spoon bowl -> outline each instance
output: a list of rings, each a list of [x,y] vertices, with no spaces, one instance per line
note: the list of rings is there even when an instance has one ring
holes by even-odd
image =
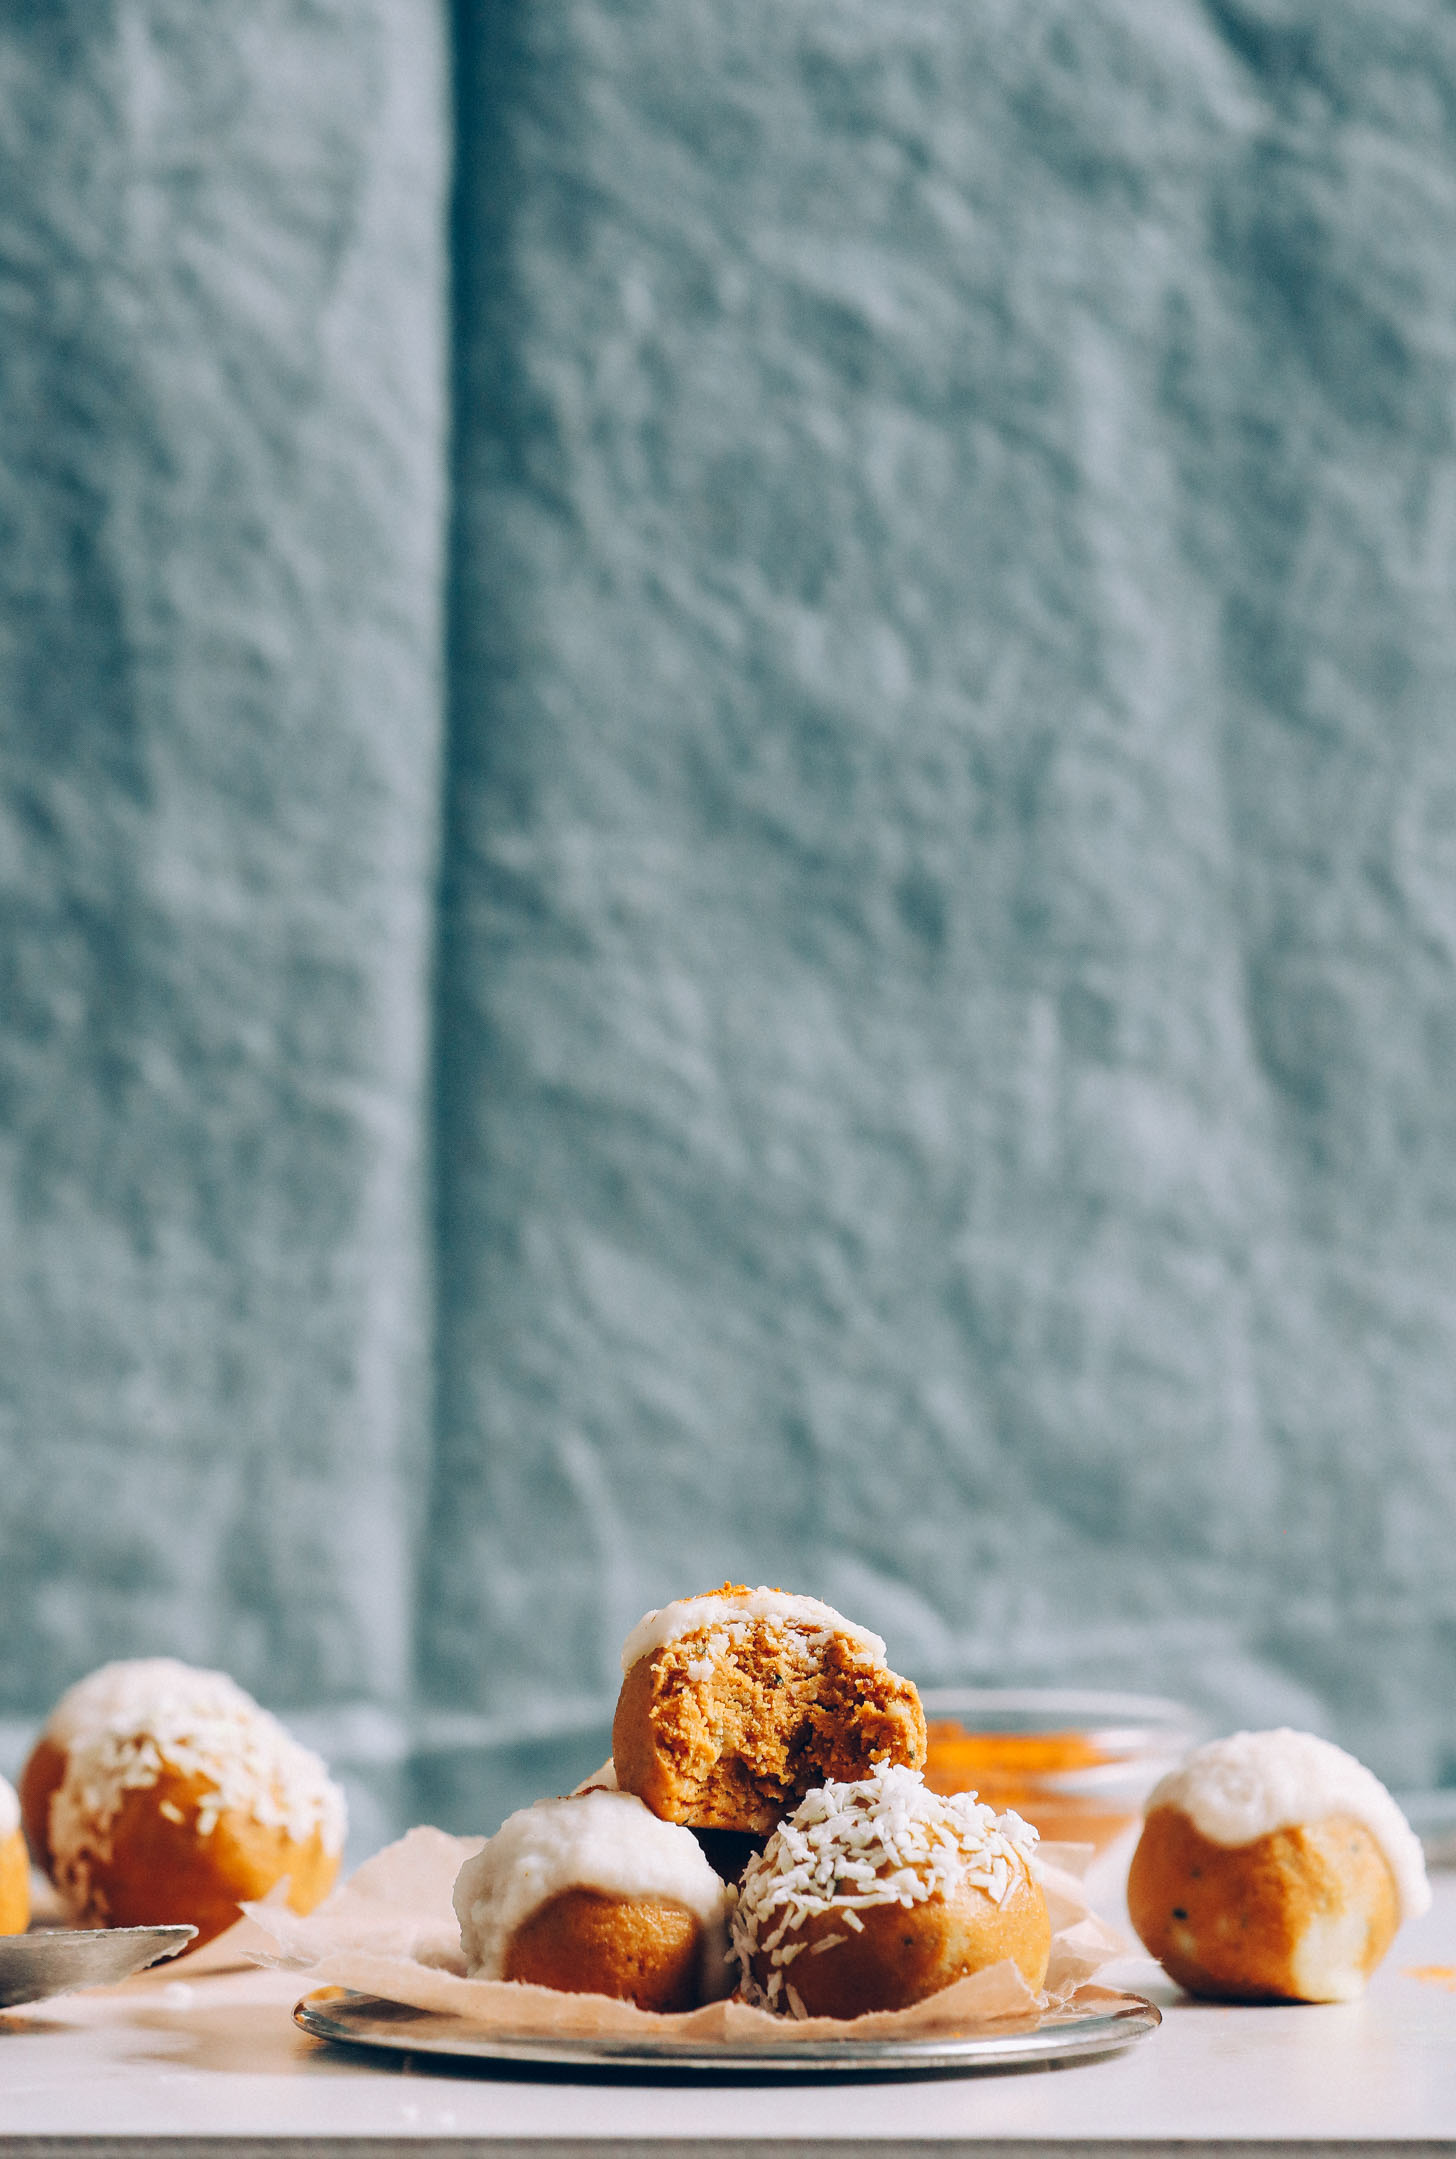
[[[196,1934],[194,1926],[177,1924],[94,1930],[38,1930],[22,1935],[0,1937],[0,2009],[37,2001],[68,1991],[115,1983],[183,1950]]]

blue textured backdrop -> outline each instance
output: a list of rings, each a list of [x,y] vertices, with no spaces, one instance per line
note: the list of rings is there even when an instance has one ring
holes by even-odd
[[[647,1603],[728,1573],[819,1590],[879,1627],[918,1677],[1100,1678],[1188,1692],[1216,1718],[1318,1724],[1406,1783],[1456,1773],[1456,1086],[1456,15],[1439,0],[814,0],[464,0],[449,26],[426,1],[237,0],[223,32],[182,0],[0,9],[0,367],[5,1000],[0,1037],[4,1689],[18,1714],[106,1649],[192,1648],[286,1702],[395,1708],[431,1762],[410,1804],[483,1806],[471,1741],[589,1727],[610,1695],[619,1635]],[[453,448],[445,439],[446,290],[453,277]]]
[[[273,1697],[402,1696],[410,1679],[415,1503],[424,1457],[422,1110],[439,777],[444,408],[440,202],[447,160],[439,26],[429,0],[252,0],[220,13],[180,0],[23,3],[0,7],[0,1437],[5,1499],[0,1557],[0,1667],[9,1704],[29,1709],[102,1656],[150,1646],[224,1664]]]

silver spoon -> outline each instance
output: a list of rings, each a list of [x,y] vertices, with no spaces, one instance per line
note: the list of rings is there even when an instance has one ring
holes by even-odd
[[[59,1993],[118,1982],[156,1962],[177,1954],[195,1937],[196,1927],[177,1924],[94,1930],[40,1930],[22,1935],[0,1937],[0,2008],[37,2001]]]

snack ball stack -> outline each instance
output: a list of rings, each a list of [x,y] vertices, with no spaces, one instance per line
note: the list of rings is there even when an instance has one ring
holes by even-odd
[[[687,2010],[726,1991],[726,1890],[689,1830],[654,1817],[637,1797],[597,1786],[563,1799],[545,1799],[512,1815],[461,1870],[453,1895],[469,1977],[532,1983],[558,1990],[604,1994],[656,2011]]]
[[[678,1601],[646,1615],[629,1636],[622,1654],[623,1680],[613,1723],[613,1756],[618,1782],[662,1819],[704,1830],[767,1835],[814,1785],[861,1778],[883,1761],[918,1769],[925,1760],[925,1722],[915,1687],[888,1668],[884,1642],[819,1601],[774,1589],[725,1585],[718,1591]]]
[[[1178,1983],[1194,1994],[1229,2001],[1344,2001],[1359,1997],[1403,1919],[1422,1914],[1431,1902],[1420,1845],[1391,1796],[1368,1769],[1338,1747],[1311,1734],[1280,1730],[1238,1733],[1197,1749],[1150,1794],[1145,1825],[1130,1867],[1127,1897],[1130,1917],[1142,1942]]]
[[[4,1778],[0,1778],[0,1935],[11,1935],[25,1932],[30,1916],[29,1881],[29,1860],[22,1828],[20,1803],[16,1791]]]
[[[731,1925],[746,2000],[782,2014],[844,2018],[907,2007],[966,1976],[1009,1958],[1034,1992],[1045,1979],[1051,1940],[1051,1919],[1032,1864],[1037,1832],[1012,1812],[1000,1816],[968,1794],[941,1796],[928,1791],[917,1772],[888,1763],[866,1779],[830,1783],[810,1792],[745,1871]]]
[[[21,1782],[35,1850],[76,1920],[89,1925],[192,1924],[198,1947],[235,1922],[243,1900],[262,1897],[286,1876],[290,1908],[305,1913],[321,1900],[336,1876],[345,1834],[345,1801],[322,1763],[228,1677],[162,1659],[104,1668],[63,1697],[41,1735]]]
[[[648,1613],[625,1642],[611,1762],[570,1796],[520,1811],[460,1871],[454,1899],[470,1976],[618,1996],[653,2010],[686,2009],[726,1992],[735,1958],[746,2000],[777,2013],[852,2018],[868,2010],[902,2008],[987,1965],[1011,1959],[1034,1991],[1045,1977],[1052,1927],[1031,1856],[1037,1833],[1013,1814],[1001,1818],[966,1794],[944,1799],[924,1789],[925,1723],[916,1688],[889,1668],[883,1641],[818,1600],[772,1588],[727,1585]],[[730,1914],[734,1952],[723,1953]]]

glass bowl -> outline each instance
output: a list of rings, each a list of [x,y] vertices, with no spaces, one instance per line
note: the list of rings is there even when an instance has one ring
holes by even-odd
[[[1099,1853],[1138,1821],[1145,1800],[1158,1779],[1178,1764],[1200,1735],[1196,1720],[1183,1703],[1154,1696],[1071,1689],[955,1688],[921,1690],[928,1735],[926,1785],[943,1794],[970,1790],[999,1811],[1014,1809],[1051,1841],[1091,1844]]]

